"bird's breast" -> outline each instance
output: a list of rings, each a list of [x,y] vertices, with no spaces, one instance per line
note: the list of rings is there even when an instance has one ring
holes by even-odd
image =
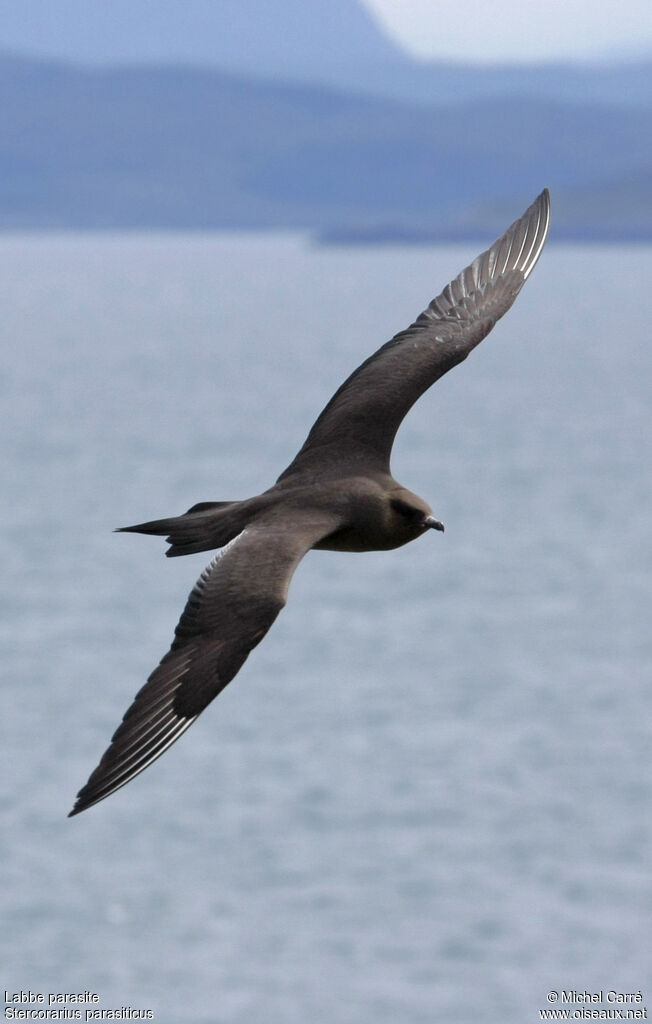
[[[313,546],[318,549],[353,552],[389,550],[399,547],[414,539],[419,534],[412,531],[397,530],[395,524],[390,524],[385,516],[380,515],[375,518],[360,518],[343,525]]]
[[[394,537],[390,537],[384,534],[380,535],[376,531],[361,530],[350,527],[345,527],[335,532],[314,545],[315,549],[352,552],[358,552],[380,550],[389,550],[401,546],[409,541],[411,537],[398,540]]]

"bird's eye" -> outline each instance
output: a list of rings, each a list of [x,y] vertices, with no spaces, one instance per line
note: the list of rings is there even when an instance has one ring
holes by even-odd
[[[422,513],[417,509],[400,499],[392,499],[391,504],[392,508],[407,519],[414,519]]]

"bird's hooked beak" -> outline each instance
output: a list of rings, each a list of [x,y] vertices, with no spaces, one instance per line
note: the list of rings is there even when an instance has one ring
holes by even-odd
[[[422,524],[427,528],[431,528],[439,531],[444,532],[445,528],[443,523],[437,520],[432,516],[426,516]]]

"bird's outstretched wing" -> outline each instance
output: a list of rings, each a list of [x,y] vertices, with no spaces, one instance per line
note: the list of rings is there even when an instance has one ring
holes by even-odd
[[[71,817],[103,799],[135,777],[164,752],[182,734],[237,673],[253,648],[260,642],[285,604],[289,584],[297,565],[308,550],[337,526],[334,517],[325,512],[305,511],[286,522],[278,514],[247,527],[212,559],[193,589],[176,629],[172,646],[133,701],[101,761],[78,796]]]
[[[487,335],[497,321],[511,306],[538,259],[547,236],[550,216],[550,195],[545,189],[523,215],[486,251],[449,284],[408,329],[398,334],[361,365],[336,392],[315,423],[298,455],[280,477],[279,482],[325,476],[331,471],[341,474],[343,465],[354,471],[358,463],[366,471],[388,472],[392,445],[399,425],[415,401],[441,376],[464,359]]]

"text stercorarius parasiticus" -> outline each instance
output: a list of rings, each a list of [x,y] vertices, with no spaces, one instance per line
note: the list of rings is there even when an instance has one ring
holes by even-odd
[[[177,626],[171,648],[134,699],[99,764],[79,794],[71,815],[77,814],[123,786],[160,756],[192,723],[238,672],[252,649],[260,642],[285,604],[290,580],[301,558],[312,548],[343,551],[389,550],[406,544],[431,529],[444,530],[425,501],[397,483],[390,474],[390,454],[396,431],[412,404],[442,375],[466,358],[511,306],[540,255],[548,231],[550,208],[548,193],[545,189],[524,215],[437,296],[415,322],[372,355],[342,385],[319,416],[297,456],[270,490],[244,501],[198,503],[183,515],[128,527],[126,531],[167,536],[169,557],[221,548],[197,581]]]

